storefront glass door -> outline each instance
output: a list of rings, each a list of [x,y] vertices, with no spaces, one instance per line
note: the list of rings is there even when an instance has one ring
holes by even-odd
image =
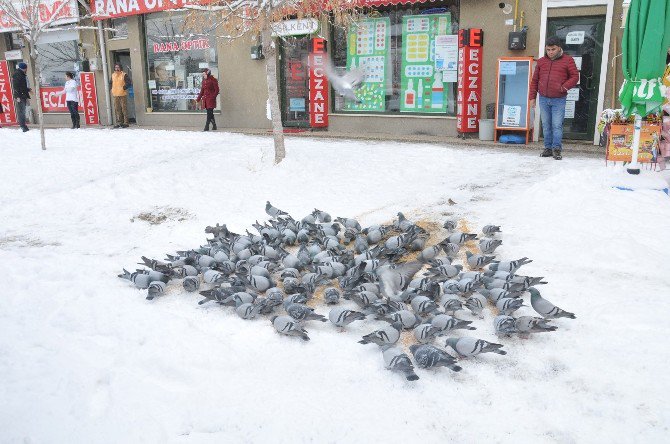
[[[282,122],[285,127],[309,127],[309,72],[307,63],[309,52],[309,44],[310,38],[306,35],[296,37],[286,37],[282,39],[281,64],[281,80],[282,92],[281,96]]]
[[[592,140],[594,135],[599,87],[605,23],[605,16],[595,16],[591,17],[570,17],[548,18],[547,37],[554,35],[562,40],[564,52],[574,58],[580,73],[580,83],[574,89],[569,92],[566,107],[566,117],[564,123],[564,139],[577,139]]]
[[[114,51],[112,59],[113,63],[111,67],[113,71],[114,64],[119,63],[122,67],[124,72],[129,76],[132,82],[132,71],[130,55],[130,51]],[[128,90],[128,96],[127,105],[128,117],[130,122],[136,122],[136,108],[134,90],[132,83]]]

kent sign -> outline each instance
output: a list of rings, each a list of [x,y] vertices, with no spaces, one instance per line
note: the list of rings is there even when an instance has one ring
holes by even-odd
[[[458,67],[457,102],[457,131],[463,133],[478,132],[479,128],[479,119],[481,107],[482,75],[482,58],[483,54],[482,41],[482,29],[463,29],[458,33],[468,33],[468,38],[459,38]]]
[[[276,37],[279,36],[285,36],[308,35],[314,33],[318,30],[318,21],[313,18],[309,18],[305,19],[301,19],[287,20],[271,24],[272,32],[272,36]]]

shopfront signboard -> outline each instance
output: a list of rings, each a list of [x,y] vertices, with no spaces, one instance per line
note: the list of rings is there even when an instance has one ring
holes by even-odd
[[[446,113],[449,100],[446,95],[451,88],[445,88],[445,83],[456,81],[458,45],[457,35],[451,35],[451,14],[446,14],[432,14],[408,16],[403,16],[402,29],[402,53],[400,79],[401,83],[400,106],[399,111],[409,113]]]
[[[23,60],[23,57],[22,52],[19,48],[15,50],[5,51],[4,56],[5,54],[5,60],[10,61],[18,61]]]
[[[347,33],[347,71],[359,69],[364,70],[365,76],[361,87],[356,90],[357,101],[346,99],[344,109],[348,111],[373,112],[385,112],[387,85],[390,89],[390,65],[387,61],[390,45],[390,19],[386,17],[361,20],[349,27]]]
[[[329,106],[328,97],[329,86],[325,71],[326,56],[328,57],[326,49],[326,41],[322,38],[312,38],[309,57],[309,111],[310,127],[328,127],[328,110]]]
[[[469,33],[468,45],[459,44],[458,78],[457,93],[457,131],[461,133],[466,133],[477,132],[479,129],[479,120],[481,112],[482,78],[483,48],[481,45],[483,35],[481,29],[465,29],[460,31]],[[507,118],[513,119],[514,115]]]
[[[307,35],[312,34],[318,31],[318,20],[313,18],[308,18],[304,19],[300,19],[286,20],[271,24],[272,32],[272,36],[278,36],[283,37],[288,36]]]
[[[188,4],[197,3],[192,0],[92,0],[91,2],[93,17],[94,20],[99,20],[137,15],[182,8]],[[198,1],[198,5],[204,1]]]
[[[0,102],[2,105],[3,111],[0,115],[0,125],[12,125],[17,123],[13,93],[11,86],[11,78],[9,74],[8,64],[6,60],[0,60]]]
[[[97,96],[97,92],[95,82],[95,74],[91,72],[82,72],[80,74],[81,96],[80,109],[83,104],[85,121],[86,125],[99,125],[99,114]]]
[[[42,0],[38,3],[40,24],[48,24],[52,26],[75,23],[79,20],[78,4],[76,0]],[[20,30],[22,28],[10,18],[6,11],[0,8],[0,33],[12,32]],[[12,4],[17,12],[23,16],[28,16],[29,8],[35,3],[21,0],[14,0]]]
[[[609,132],[609,137],[606,156],[606,160],[611,161],[620,161],[631,162],[632,156],[632,145],[634,129],[634,125],[632,124],[611,124]],[[661,136],[661,126],[657,123],[643,122],[641,127],[639,145],[638,162],[643,163],[655,162],[659,151],[659,143]]]
[[[533,126],[533,111],[529,105],[529,94],[532,71],[533,57],[503,57],[498,59],[496,74],[496,105],[494,138],[496,142],[500,136],[507,133],[521,133],[527,143],[532,138]]]
[[[68,113],[69,111],[67,107],[65,94],[59,94],[65,89],[61,86],[54,87],[50,86],[43,86],[39,88],[39,97],[41,101],[42,111],[45,113]],[[78,111],[83,112],[82,103],[80,99]],[[81,84],[79,90],[79,95],[81,98]]]

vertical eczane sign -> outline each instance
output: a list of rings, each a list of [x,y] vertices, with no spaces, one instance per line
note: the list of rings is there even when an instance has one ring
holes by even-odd
[[[84,110],[85,124],[88,125],[99,125],[99,116],[97,94],[95,83],[95,75],[91,72],[80,72],[80,78],[82,101],[82,105]]]
[[[12,125],[17,123],[13,93],[11,86],[11,81],[9,74],[8,64],[6,60],[2,60],[0,63],[0,103],[2,103],[3,112],[0,115],[0,124],[5,125]]]
[[[309,57],[309,111],[310,127],[328,127],[328,114],[329,102],[328,98],[329,92],[329,84],[325,72],[325,57],[327,57],[326,42],[324,38],[312,38]]]
[[[463,133],[478,132],[479,128],[479,119],[481,108],[482,74],[482,60],[483,54],[482,41],[483,31],[480,29],[471,29],[469,30],[461,30],[469,33],[468,38],[459,40],[458,69],[457,110],[457,131]]]

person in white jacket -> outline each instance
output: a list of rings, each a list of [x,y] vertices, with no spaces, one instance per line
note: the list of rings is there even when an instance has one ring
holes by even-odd
[[[77,83],[74,79],[74,74],[71,72],[66,72],[66,82],[63,91],[55,93],[60,96],[64,94],[66,95],[66,101],[68,110],[69,110],[72,122],[72,129],[80,128],[80,116],[78,111],[79,95],[79,87]]]

